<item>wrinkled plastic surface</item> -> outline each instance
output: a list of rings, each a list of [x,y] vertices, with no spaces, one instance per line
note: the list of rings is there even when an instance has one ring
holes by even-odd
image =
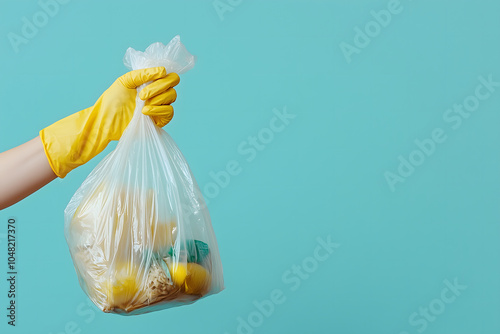
[[[157,127],[150,118],[141,113],[144,102],[137,97],[135,113],[115,150],[102,160],[78,189],[65,209],[65,235],[81,287],[96,306],[103,311],[126,315],[139,314],[190,303],[202,297],[219,292],[224,288],[222,269],[218,248],[207,208],[199,188],[185,159],[174,141],[164,130]],[[169,44],[154,43],[141,53],[129,47],[124,58],[124,64],[132,70],[163,65],[168,72],[184,73],[194,66],[195,58],[185,48],[177,35]]]

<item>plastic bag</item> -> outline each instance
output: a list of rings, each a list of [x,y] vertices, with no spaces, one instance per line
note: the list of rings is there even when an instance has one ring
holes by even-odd
[[[190,303],[202,297],[219,292],[224,288],[221,262],[208,211],[199,188],[185,159],[173,140],[164,130],[156,126],[150,118],[141,113],[144,102],[137,97],[134,115],[115,150],[105,157],[91,173],[76,192],[65,209],[65,235],[81,287],[92,301],[103,311],[121,314],[139,314]],[[153,43],[142,53],[129,47],[124,58],[124,64],[132,70],[163,65],[168,72],[184,73],[194,66],[195,58],[185,48],[177,35],[168,45]]]

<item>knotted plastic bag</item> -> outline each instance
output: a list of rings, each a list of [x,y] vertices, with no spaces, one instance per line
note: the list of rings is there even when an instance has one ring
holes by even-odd
[[[190,303],[202,297],[219,292],[224,288],[221,262],[215,237],[206,205],[193,175],[184,157],[171,137],[141,112],[144,102],[137,95],[134,115],[115,150],[105,157],[91,173],[76,192],[65,209],[65,235],[80,285],[88,296],[102,311],[123,314],[139,314]],[[195,57],[190,54],[176,36],[167,46],[156,42],[142,52],[129,48],[124,57],[124,64],[132,70],[160,66],[164,66],[168,72],[184,73],[194,66]]]

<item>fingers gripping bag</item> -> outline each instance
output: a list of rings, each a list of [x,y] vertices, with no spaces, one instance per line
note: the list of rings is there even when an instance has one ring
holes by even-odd
[[[65,210],[65,235],[80,285],[93,303],[103,311],[125,315],[140,314],[191,303],[203,297],[220,292],[224,289],[222,266],[216,240],[208,211],[200,190],[186,161],[173,139],[162,129],[156,126],[150,117],[142,114],[144,102],[136,96],[136,105],[133,117],[117,145],[116,149],[103,159],[89,175],[71,199]],[[124,64],[132,70],[162,66],[169,72],[184,73],[194,66],[195,57],[190,54],[177,36],[166,45],[155,43],[142,52],[129,48],[124,57]],[[138,92],[148,84],[137,88]]]

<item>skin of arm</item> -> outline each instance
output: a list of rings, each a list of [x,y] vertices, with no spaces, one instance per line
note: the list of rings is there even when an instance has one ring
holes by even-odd
[[[0,154],[0,211],[8,207],[28,196],[53,180],[57,177],[52,170],[46,157],[40,137],[37,137],[21,145]]]

